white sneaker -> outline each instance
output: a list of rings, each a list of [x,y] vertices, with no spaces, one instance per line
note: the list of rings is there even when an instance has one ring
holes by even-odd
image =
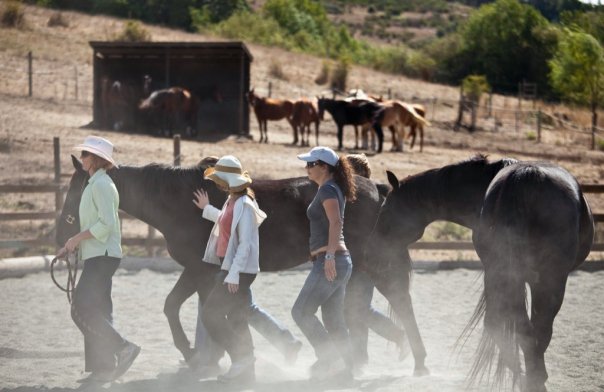
[[[117,365],[114,371],[114,379],[121,377],[130,367],[140,352],[141,347],[133,343],[128,342],[126,346],[121,351],[117,353]]]

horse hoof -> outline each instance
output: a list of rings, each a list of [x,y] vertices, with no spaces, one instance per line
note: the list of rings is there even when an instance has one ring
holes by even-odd
[[[428,368],[424,366],[420,366],[422,367],[416,367],[414,370],[413,376],[417,377],[421,377],[430,375],[430,372]]]

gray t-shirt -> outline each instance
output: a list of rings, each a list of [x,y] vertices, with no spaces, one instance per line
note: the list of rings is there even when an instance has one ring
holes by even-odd
[[[344,223],[345,200],[341,189],[333,180],[329,180],[318,189],[317,193],[307,209],[307,216],[310,222],[310,237],[309,241],[310,251],[313,251],[327,245],[329,233],[329,222],[323,204],[326,199],[337,199],[339,206],[341,219]],[[344,242],[343,229],[343,223],[340,235],[340,241]]]

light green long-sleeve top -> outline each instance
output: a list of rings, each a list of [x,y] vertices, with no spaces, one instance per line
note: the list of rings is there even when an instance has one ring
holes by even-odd
[[[79,207],[80,227],[81,231],[89,230],[93,237],[80,242],[80,259],[85,260],[94,257],[101,256],[122,257],[121,238],[121,231],[118,213],[119,205],[119,195],[113,182],[104,169],[98,169],[91,177],[83,192]]]

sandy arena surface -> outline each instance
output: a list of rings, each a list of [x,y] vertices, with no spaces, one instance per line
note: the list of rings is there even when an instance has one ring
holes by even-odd
[[[490,391],[484,383],[473,389],[466,388],[465,377],[469,370],[479,335],[478,330],[458,355],[454,350],[455,342],[472,312],[482,286],[480,272],[458,269],[438,272],[415,271],[412,290],[418,322],[428,353],[427,363],[432,373],[429,377],[412,377],[413,361],[411,356],[399,363],[395,347],[376,335],[370,334],[370,362],[364,374],[357,378],[350,391]],[[48,274],[38,273],[19,279],[7,279],[0,281],[3,298],[0,307],[2,318],[0,325],[0,385],[2,391],[68,391],[79,390],[75,380],[83,376],[83,340],[70,318],[68,304],[63,293],[55,288]],[[217,384],[215,380],[198,380],[179,365],[180,355],[173,345],[168,325],[162,312],[164,299],[178,277],[178,273],[159,273],[146,270],[128,272],[120,269],[114,279],[114,308],[117,327],[125,336],[142,346],[142,353],[120,382],[97,389],[116,392],[129,391],[161,392],[168,391],[211,391],[234,390]],[[550,376],[547,385],[550,391],[602,391],[604,387],[604,318],[603,287],[604,271],[594,273],[578,272],[570,276],[563,306],[554,324],[554,336],[545,357]],[[304,345],[295,366],[284,366],[282,357],[267,341],[254,332],[257,360],[257,383],[250,391],[307,391],[325,390],[307,382],[307,370],[315,356],[290,316],[290,310],[308,270],[295,270],[278,273],[263,273],[254,284],[255,296],[258,303],[291,328],[295,335],[303,339]],[[191,337],[194,330],[196,314],[196,300],[188,300],[181,312],[183,324]],[[378,295],[375,302],[379,309],[386,310],[384,298]],[[222,368],[228,368],[228,359],[222,359]]]

